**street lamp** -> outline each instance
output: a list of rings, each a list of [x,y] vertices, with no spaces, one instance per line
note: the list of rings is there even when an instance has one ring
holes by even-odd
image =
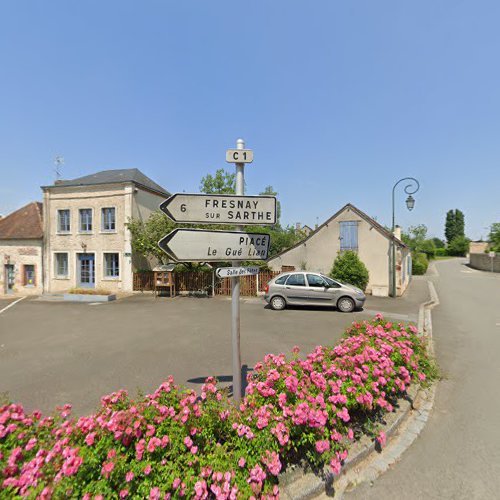
[[[412,195],[418,191],[420,186],[418,181],[412,177],[406,177],[397,181],[393,187],[392,192],[392,233],[394,237],[395,223],[395,189],[402,181],[409,181],[409,184],[404,187],[404,192],[409,195],[406,200],[406,206],[409,211],[413,210],[415,204],[415,200]],[[391,280],[391,297],[396,297],[397,293],[396,284],[396,247],[394,239],[392,239],[391,256],[392,261],[391,266],[392,273]]]

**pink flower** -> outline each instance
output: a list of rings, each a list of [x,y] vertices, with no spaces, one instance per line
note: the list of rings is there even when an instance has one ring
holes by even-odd
[[[316,442],[316,450],[320,453],[322,454],[323,453],[330,450],[330,445],[328,441],[326,440],[321,440]]]
[[[192,454],[196,454],[198,451],[198,447],[196,446],[192,446],[191,450],[190,450]]]
[[[160,490],[158,487],[154,487],[150,490],[149,499],[150,500],[157,500],[160,498],[160,494],[161,494]]]
[[[127,497],[129,493],[127,489],[122,489],[119,494],[120,498],[122,498],[122,499]]]
[[[188,449],[192,447],[193,443],[192,439],[191,438],[187,436],[188,437],[185,437],[183,442]]]
[[[380,445],[381,447],[385,446],[386,442],[386,436],[385,432],[381,431],[380,431],[376,439]]]
[[[101,473],[104,477],[108,478],[113,469],[114,469],[115,465],[113,462],[108,462],[104,464],[102,468]]]
[[[151,465],[149,463],[144,469],[143,471],[146,476],[147,476],[151,473],[152,469]]]
[[[172,489],[177,489],[181,484],[181,480],[179,478],[175,478],[177,479],[174,479],[172,487],[174,488]]]
[[[241,457],[238,462],[239,467],[243,468],[245,466],[246,462],[245,458]]]
[[[125,476],[126,482],[128,482],[132,481],[134,477],[134,473],[132,471],[128,471]]]

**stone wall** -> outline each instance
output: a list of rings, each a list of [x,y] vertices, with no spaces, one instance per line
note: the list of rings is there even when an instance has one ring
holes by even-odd
[[[492,259],[493,261],[493,272],[500,272],[500,254],[497,253],[493,260],[488,254],[484,253],[470,253],[470,266],[473,268],[486,271],[492,271]]]

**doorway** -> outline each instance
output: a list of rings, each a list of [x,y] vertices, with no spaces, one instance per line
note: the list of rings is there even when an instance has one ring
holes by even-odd
[[[14,269],[14,265],[10,264],[6,264],[5,267],[5,290],[6,294],[10,294],[14,293],[15,276]]]
[[[94,254],[78,254],[78,286],[85,288],[95,288],[95,269]]]

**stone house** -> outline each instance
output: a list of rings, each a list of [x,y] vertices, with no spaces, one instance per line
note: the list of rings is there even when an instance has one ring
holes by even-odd
[[[0,274],[0,296],[9,294],[24,295],[40,294],[42,290],[43,278],[42,268],[43,256],[43,235],[42,204],[38,202],[33,202],[0,219],[0,261],[1,265]]]
[[[164,199],[169,196],[168,192],[137,169],[103,171],[76,179],[58,181],[52,186],[43,186],[44,248],[44,292],[56,293],[73,288],[101,288],[112,292],[133,291],[133,268],[149,268],[149,263],[132,251],[131,236],[125,224],[132,218],[146,221]]]
[[[327,274],[331,271],[335,258],[343,251],[350,250],[357,252],[360,259],[366,266],[369,272],[369,281],[366,292],[378,296],[389,296],[391,284],[391,250],[393,242],[396,249],[396,283],[397,295],[402,295],[406,289],[411,279],[411,256],[409,247],[401,241],[400,227],[394,235],[369,216],[351,204],[347,204],[300,242],[292,247],[269,259],[268,264],[271,269],[276,271],[298,269],[304,269],[321,272]]]

